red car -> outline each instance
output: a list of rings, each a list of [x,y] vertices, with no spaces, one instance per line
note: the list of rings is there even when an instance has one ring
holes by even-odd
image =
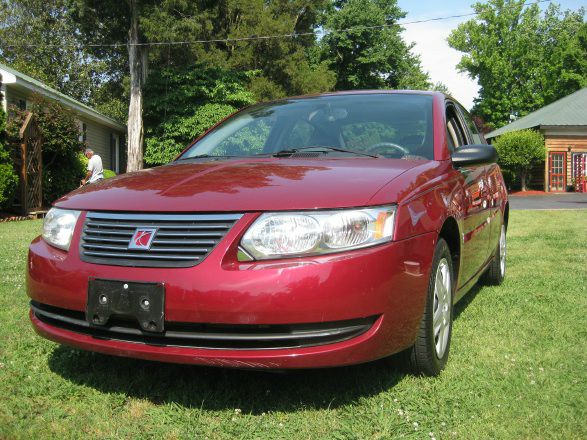
[[[114,355],[170,362],[245,368],[309,368],[356,364],[403,352],[417,374],[436,375],[443,369],[449,354],[454,304],[481,278],[491,284],[501,284],[505,273],[508,198],[494,149],[484,143],[468,113],[456,101],[440,93],[405,91],[361,91],[292,98],[247,107],[215,126],[190,146],[171,164],[116,177],[72,192],[56,202],[45,218],[43,235],[31,242],[28,260],[27,288],[31,301],[30,319],[36,331],[48,339],[83,349]]]

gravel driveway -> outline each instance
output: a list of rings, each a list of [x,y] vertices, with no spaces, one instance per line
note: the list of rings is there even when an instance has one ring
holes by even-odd
[[[526,196],[509,196],[510,206],[512,210],[534,210],[571,209],[587,209],[587,193],[565,193],[561,194],[540,195]]]

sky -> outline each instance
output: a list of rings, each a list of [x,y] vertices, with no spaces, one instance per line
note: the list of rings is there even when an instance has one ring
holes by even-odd
[[[466,17],[423,23],[405,25],[404,37],[407,41],[416,43],[413,51],[421,56],[422,66],[429,74],[433,83],[442,82],[447,86],[454,98],[460,102],[469,110],[473,105],[473,99],[477,96],[478,88],[476,81],[468,77],[467,73],[459,73],[456,68],[462,54],[448,46],[446,40],[452,29],[456,28],[459,24],[475,17]],[[476,1],[460,0],[398,0],[398,4],[407,14],[406,18],[401,21],[408,21],[465,14],[473,12],[471,6]],[[560,4],[562,9],[569,9],[576,10],[583,6],[587,8],[587,0],[560,0],[555,3]],[[549,3],[544,3],[540,5],[543,9]]]

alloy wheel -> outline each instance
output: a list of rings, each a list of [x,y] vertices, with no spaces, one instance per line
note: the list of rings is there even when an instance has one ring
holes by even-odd
[[[452,285],[450,271],[448,262],[446,258],[442,258],[437,267],[435,279],[433,311],[433,328],[436,354],[439,359],[443,357],[448,344],[450,332],[450,326],[452,299]]]

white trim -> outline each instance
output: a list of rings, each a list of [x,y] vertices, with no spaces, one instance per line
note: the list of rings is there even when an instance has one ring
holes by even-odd
[[[3,79],[3,84],[12,84],[43,95],[61,103],[79,115],[83,115],[88,118],[101,123],[110,128],[120,131],[125,131],[126,127],[114,120],[100,113],[88,106],[43,84],[40,82],[17,72],[13,73],[5,69],[0,64],[0,73]]]
[[[551,136],[580,136],[584,137],[587,136],[587,126],[541,126],[540,129],[544,136],[548,137]]]
[[[3,82],[0,89],[0,93],[2,93],[2,100],[1,104],[2,108],[5,113],[7,112],[7,97],[6,93],[7,91],[5,82],[4,84]]]

